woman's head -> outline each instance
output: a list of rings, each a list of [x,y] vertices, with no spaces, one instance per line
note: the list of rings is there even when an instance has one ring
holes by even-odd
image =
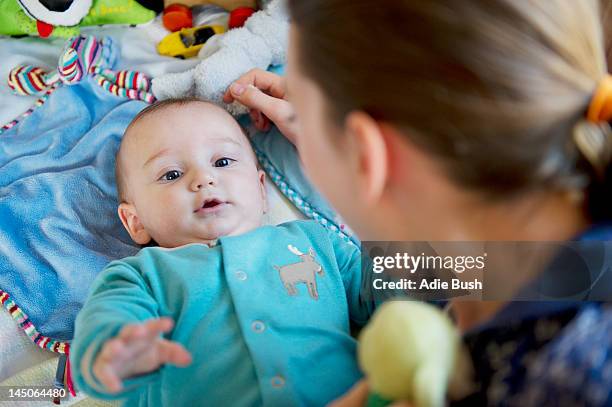
[[[395,181],[410,175],[396,173],[400,169],[414,169],[413,163],[402,162],[408,158],[430,164],[428,171],[441,174],[451,188],[490,204],[514,200],[533,193],[598,190],[597,171],[577,146],[594,144],[579,141],[590,138],[612,144],[612,137],[604,133],[603,126],[585,125],[586,112],[596,86],[607,72],[598,0],[484,0],[462,1],[438,0],[419,1],[397,0],[290,0],[293,23],[288,81],[302,129],[302,136],[298,142],[307,169],[351,223],[359,222],[372,207],[359,208],[346,200],[353,179],[360,180],[366,199],[377,199],[388,192],[397,195],[400,184],[390,189]],[[591,216],[598,219],[611,216],[587,198]],[[336,151],[328,152],[315,143],[329,143]],[[422,184],[424,195],[437,187]],[[404,147],[413,155],[401,155]]]

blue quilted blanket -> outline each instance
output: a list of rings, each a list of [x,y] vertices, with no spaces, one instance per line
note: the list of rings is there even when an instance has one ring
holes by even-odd
[[[28,315],[31,321],[42,334],[58,340],[72,339],[73,322],[86,296],[90,283],[99,271],[111,260],[134,254],[137,250],[123,229],[116,215],[116,195],[114,177],[114,157],[124,130],[134,115],[144,107],[145,103],[117,97],[104,90],[91,80],[85,80],[76,85],[61,87],[53,93],[44,104],[14,127],[0,134],[0,288],[10,294],[12,298]]]

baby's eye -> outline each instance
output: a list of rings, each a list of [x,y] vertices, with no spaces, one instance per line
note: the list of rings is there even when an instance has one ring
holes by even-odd
[[[183,173],[177,170],[171,170],[162,175],[159,179],[159,181],[172,181],[177,179],[181,177]]]
[[[225,158],[221,158],[215,161],[214,166],[217,167],[225,167],[230,165],[231,163],[237,161],[235,160],[230,158],[224,157]]]

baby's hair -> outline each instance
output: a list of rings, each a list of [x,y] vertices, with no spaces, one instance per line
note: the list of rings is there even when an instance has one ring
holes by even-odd
[[[181,106],[186,105],[192,103],[211,103],[195,97],[184,97],[182,98],[172,98],[158,101],[146,107],[138,113],[130,123],[126,129],[124,134],[128,132],[130,128],[134,126],[137,122],[149,115],[156,112],[164,110],[166,108],[173,106]]]
[[[152,114],[174,106],[182,106],[193,103],[203,103],[213,105],[212,103],[195,97],[185,97],[181,98],[172,98],[159,101],[146,107],[137,114],[127,127],[124,133],[122,141],[116,155],[115,166],[115,175],[118,199],[120,203],[126,202],[127,198],[126,190],[127,190],[125,181],[124,172],[122,166],[122,159],[121,155],[122,151],[122,147],[131,129],[140,121]],[[243,133],[248,140],[248,133],[244,127],[238,123]],[[261,169],[259,162],[255,156],[256,165],[258,170]]]

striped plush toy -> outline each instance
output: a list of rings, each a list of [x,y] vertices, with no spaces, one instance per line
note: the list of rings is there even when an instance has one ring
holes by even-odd
[[[113,64],[113,44],[110,38],[97,39],[92,36],[78,36],[69,40],[64,50],[60,56],[57,69],[49,72],[39,67],[24,65],[16,67],[9,72],[8,84],[14,93],[21,95],[42,95],[62,84],[69,85],[77,83],[87,77],[92,77],[99,86],[117,96],[152,103],[155,99],[150,91],[151,81],[144,74],[133,71],[113,71],[111,68]]]

